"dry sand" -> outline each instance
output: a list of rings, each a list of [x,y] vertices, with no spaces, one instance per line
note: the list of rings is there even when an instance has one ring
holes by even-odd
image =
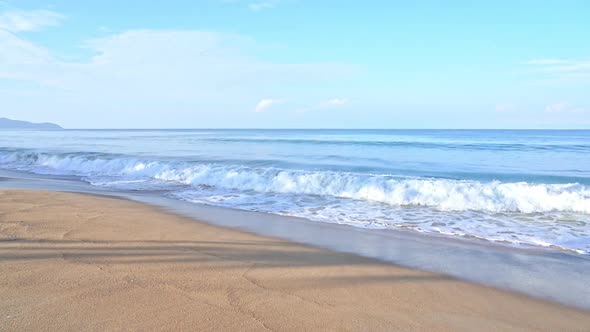
[[[155,208],[120,199],[54,192],[3,190],[0,194],[0,330],[12,331],[149,330],[297,330],[504,331],[515,330],[590,331],[590,313],[456,280],[443,276],[395,266],[347,254],[337,253],[205,224],[162,212]]]

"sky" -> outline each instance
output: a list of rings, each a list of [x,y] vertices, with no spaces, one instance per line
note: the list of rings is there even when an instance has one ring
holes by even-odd
[[[0,116],[21,120],[55,122],[67,128],[541,128],[590,128],[590,1],[418,1],[202,0],[138,1],[0,0]]]

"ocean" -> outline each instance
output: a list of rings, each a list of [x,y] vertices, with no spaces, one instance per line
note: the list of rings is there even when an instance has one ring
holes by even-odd
[[[472,241],[483,241],[524,248],[549,248],[583,255],[590,254],[590,130],[99,130],[65,130],[61,131],[0,131],[0,168],[47,175],[76,177],[96,187],[135,192],[148,191],[191,203],[304,218],[319,223],[335,223],[377,231],[403,229],[427,235]]]

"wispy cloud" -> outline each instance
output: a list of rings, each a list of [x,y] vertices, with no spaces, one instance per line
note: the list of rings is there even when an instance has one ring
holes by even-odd
[[[63,14],[48,10],[33,10],[29,11],[19,10],[13,10],[1,13],[0,14],[0,29],[6,30],[12,32],[16,32],[37,31],[47,27],[59,25],[64,18]]]
[[[272,105],[277,103],[278,102],[272,99],[263,99],[259,101],[255,108],[255,112],[261,112],[265,110],[271,106]]]
[[[349,100],[344,98],[334,98],[323,102],[318,105],[321,108],[327,108],[343,106],[349,103]]]
[[[545,111],[548,112],[561,112],[567,108],[568,107],[568,103],[564,102],[557,102],[559,103],[550,104],[545,107]]]
[[[167,127],[200,119],[198,126],[257,126],[258,120],[244,114],[244,105],[253,104],[252,96],[261,96],[272,100],[261,103],[262,109],[275,107],[279,99],[272,96],[278,95],[289,100],[304,98],[313,91],[314,84],[332,82],[348,78],[356,72],[352,65],[324,63],[285,63],[263,60],[251,55],[264,47],[245,37],[208,31],[188,30],[132,30],[85,42],[83,46],[89,48],[96,55],[82,61],[65,61],[63,56],[57,57],[50,50],[0,29],[0,79],[18,88],[18,93],[0,91],[2,109],[8,115],[23,117],[37,113],[45,105],[52,105],[53,119],[67,126],[113,126],[113,122],[104,116],[105,113],[116,114],[121,125],[140,127],[162,126]],[[75,116],[81,107],[85,109],[85,119]],[[291,86],[308,88],[297,93],[291,92]]]
[[[526,62],[525,63],[525,64],[530,65],[553,65],[562,64],[567,62],[567,60],[559,59],[533,59]]]
[[[590,76],[590,59],[532,59],[524,63],[532,67],[535,71],[549,74],[575,76]]]
[[[349,99],[345,98],[333,98],[315,104],[311,106],[297,110],[298,113],[303,113],[312,111],[342,107],[350,103]]]
[[[550,104],[545,107],[545,112],[550,113],[571,114],[583,114],[587,112],[584,108],[580,107],[573,106],[566,102],[557,102],[559,103]]]

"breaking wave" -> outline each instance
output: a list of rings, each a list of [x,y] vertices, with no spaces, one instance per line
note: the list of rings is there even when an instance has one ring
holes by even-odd
[[[203,186],[264,193],[301,194],[345,198],[383,203],[395,206],[426,206],[445,211],[479,211],[532,213],[537,212],[565,211],[590,214],[590,187],[578,183],[554,184],[515,182],[456,180],[436,178],[403,178],[388,174],[367,174],[347,172],[279,169],[274,167],[250,167],[242,165],[229,165],[214,163],[133,158],[128,156],[93,153],[50,153],[27,150],[7,150],[0,152],[0,167],[49,174],[67,174],[87,177],[91,183],[93,177],[111,177],[115,180],[131,180],[144,179],[198,187]]]

